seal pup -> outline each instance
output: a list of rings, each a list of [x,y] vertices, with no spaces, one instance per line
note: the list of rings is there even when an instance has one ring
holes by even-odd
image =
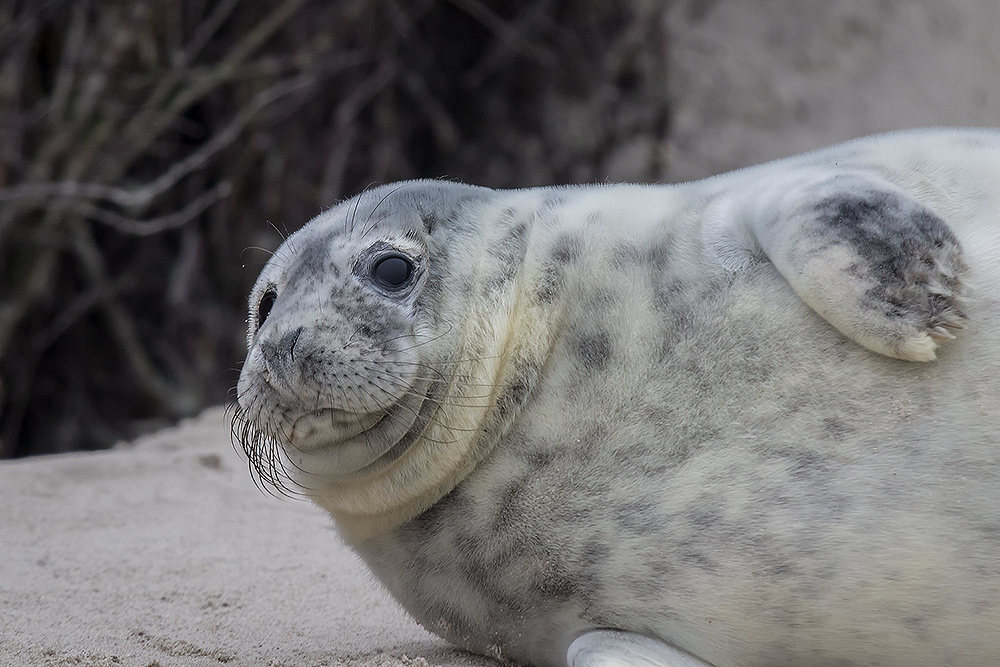
[[[664,186],[617,185],[500,191],[440,181],[414,181],[375,188],[327,211],[288,238],[264,268],[249,300],[248,356],[239,381],[235,432],[260,477],[288,491],[303,493],[332,514],[341,533],[402,605],[426,628],[468,650],[523,664],[545,666],[775,667],[995,665],[1000,650],[1000,132],[940,129],[877,136],[693,183]]]

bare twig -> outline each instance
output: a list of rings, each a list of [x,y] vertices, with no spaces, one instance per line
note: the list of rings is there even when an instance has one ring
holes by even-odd
[[[92,288],[76,296],[68,303],[63,306],[53,321],[33,338],[30,352],[39,356],[74,324],[100,304],[110,299],[115,298],[136,286],[133,280],[119,280],[112,284],[102,285],[98,288]]]
[[[460,138],[460,134],[457,124],[443,104],[429,91],[424,80],[410,72],[401,77],[404,85],[418,103],[429,121],[439,143],[446,150],[450,151],[457,148]]]
[[[164,101],[184,77],[189,67],[221,25],[227,19],[240,0],[223,0],[213,11],[207,20],[200,24],[190,42],[178,53],[173,54],[170,70],[157,84],[135,117],[129,129],[149,127],[154,116],[159,110]]]
[[[122,233],[138,237],[147,237],[181,227],[190,222],[214,204],[232,192],[232,184],[226,181],[205,192],[178,211],[146,220],[137,220],[97,206],[88,201],[76,199],[56,199],[45,207],[50,210],[73,212],[83,219],[91,219],[113,228]]]
[[[43,294],[49,291],[58,252],[54,246],[46,246],[36,251],[21,282],[10,297],[0,303],[0,357],[4,356],[8,351],[11,338],[16,330],[18,325],[32,304]],[[60,220],[60,213],[56,211],[47,211],[38,226],[38,234],[43,235],[53,229]]]
[[[513,22],[506,21],[499,17],[485,4],[480,0],[449,0],[447,1],[477,20],[495,35],[495,39],[489,50],[480,60],[477,65],[464,75],[463,84],[470,89],[479,86],[487,75],[503,62],[514,55],[519,55],[543,64],[551,65],[559,60],[550,51],[528,37],[528,33],[549,9],[551,4],[549,0],[536,1]]]
[[[344,179],[349,157],[354,145],[355,129],[352,124],[336,127],[329,156],[323,174],[319,203],[323,206],[331,206],[341,197],[344,187]]]
[[[140,140],[144,137],[155,137],[173,122],[175,118],[197,100],[230,78],[238,68],[260,44],[273,35],[306,0],[286,0],[251,31],[229,52],[224,60],[212,68],[211,72],[200,77],[176,95],[166,109],[155,118],[136,118],[125,127],[124,134],[137,150],[144,150],[146,143]]]
[[[78,2],[73,5],[70,24],[64,44],[63,51],[47,111],[50,126],[64,120],[73,84],[76,78],[87,28],[89,7],[87,2]]]
[[[250,121],[265,107],[280,97],[313,84],[315,79],[310,75],[301,75],[293,80],[280,82],[261,92],[225,127],[199,148],[184,159],[172,165],[160,176],[140,187],[129,189],[101,184],[70,181],[17,185],[0,190],[0,201],[21,201],[37,205],[55,197],[65,197],[108,201],[126,208],[141,210],[150,204],[154,198],[166,191],[191,172],[204,166],[212,156],[235,140]]]
[[[186,302],[194,281],[203,244],[202,236],[193,228],[187,228],[182,236],[181,249],[172,269],[166,288],[166,301],[172,308],[177,308]]]
[[[132,3],[129,17],[119,25],[112,38],[99,66],[85,79],[73,113],[78,120],[90,117],[126,53],[135,42],[141,32],[140,27],[150,13],[148,0]]]
[[[80,261],[92,290],[107,296],[101,303],[101,308],[107,320],[109,328],[131,371],[147,392],[163,405],[168,413],[177,415],[190,414],[196,406],[192,404],[192,397],[169,382],[150,360],[132,319],[120,303],[111,296],[114,292],[107,277],[105,261],[93,239],[90,229],[86,225],[78,224],[73,226],[74,253]]]

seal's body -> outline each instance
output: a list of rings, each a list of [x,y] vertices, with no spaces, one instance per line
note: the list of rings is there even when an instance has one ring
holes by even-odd
[[[250,352],[238,386],[243,443],[264,477],[295,485],[334,515],[342,533],[399,601],[427,628],[469,650],[534,665],[660,664],[757,667],[850,665],[986,667],[1000,657],[1000,132],[935,130],[884,135],[703,181],[673,186],[606,186],[499,191],[428,180],[385,186],[333,208],[289,238],[264,270],[251,298]]]

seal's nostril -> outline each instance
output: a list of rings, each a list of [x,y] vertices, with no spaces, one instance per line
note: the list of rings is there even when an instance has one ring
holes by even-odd
[[[283,365],[294,361],[295,353],[295,347],[304,329],[305,328],[300,326],[296,329],[288,332],[275,342],[265,341],[261,342],[261,349],[268,365],[272,366]]]
[[[291,360],[294,361],[294,348],[304,328],[300,326],[295,331],[288,334],[281,340],[283,342],[290,337],[292,338],[288,341],[288,353]]]

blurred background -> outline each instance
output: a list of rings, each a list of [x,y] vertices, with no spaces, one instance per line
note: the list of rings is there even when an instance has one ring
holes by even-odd
[[[244,351],[245,293],[280,240],[325,208],[374,184],[413,177],[442,177],[496,187],[618,181],[673,182],[693,179],[876,132],[929,125],[1000,125],[1000,4],[993,0],[505,0],[129,0],[0,0],[0,457],[105,448],[230,399]]]

